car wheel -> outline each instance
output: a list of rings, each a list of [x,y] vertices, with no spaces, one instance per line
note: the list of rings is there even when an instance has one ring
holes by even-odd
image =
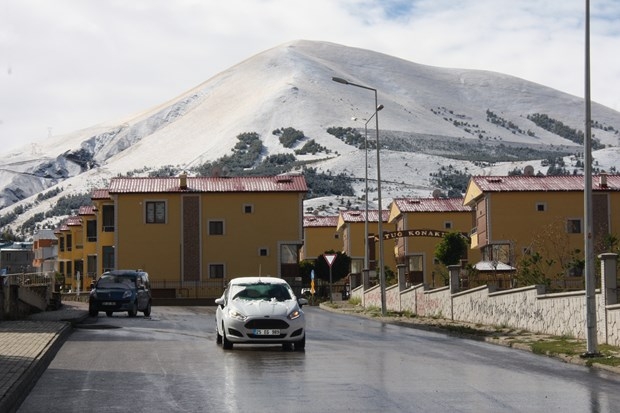
[[[219,331],[216,327],[216,342],[217,344],[221,344],[222,342],[222,336],[219,332]]]
[[[233,343],[227,339],[227,337],[224,329],[223,328],[222,343],[223,349],[228,350],[234,349],[233,348]]]
[[[151,303],[150,301],[147,305],[147,306],[143,313],[145,317],[149,317],[151,313]]]
[[[89,306],[89,316],[94,317],[98,316],[98,311],[94,306],[92,303]]]
[[[138,309],[137,302],[135,302],[132,304],[132,308],[128,311],[128,316],[131,317],[135,317],[137,313]]]
[[[305,337],[301,340],[294,343],[295,352],[296,351],[304,351],[305,349],[305,341],[306,343]]]
[[[111,311],[106,311],[106,315],[109,317],[112,317],[113,316],[113,312]]]

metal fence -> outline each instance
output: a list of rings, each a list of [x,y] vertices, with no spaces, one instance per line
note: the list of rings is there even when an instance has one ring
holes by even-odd
[[[52,285],[54,281],[54,274],[28,273],[14,273],[12,274],[4,274],[0,276],[2,280],[3,285],[37,286],[48,285]]]

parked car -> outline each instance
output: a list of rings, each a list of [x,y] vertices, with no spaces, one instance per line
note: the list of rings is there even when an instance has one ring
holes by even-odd
[[[297,351],[304,350],[306,340],[305,317],[301,307],[309,302],[304,298],[297,298],[288,283],[283,279],[272,277],[242,277],[233,279],[229,282],[221,298],[214,300],[217,305],[216,314],[216,329],[217,343],[222,345],[224,349],[232,349],[234,344],[240,343],[257,344],[281,344],[284,350],[289,350],[293,348]]]
[[[108,317],[112,316],[114,312],[122,312],[126,311],[130,317],[136,316],[138,311],[143,312],[146,317],[150,316],[151,310],[152,300],[148,273],[140,270],[116,270],[103,273],[97,281],[92,287],[89,298],[89,316],[97,316],[100,311],[104,311]]]

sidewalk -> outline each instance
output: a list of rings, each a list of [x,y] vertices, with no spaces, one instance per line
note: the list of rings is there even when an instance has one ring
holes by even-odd
[[[6,413],[16,411],[23,400],[34,386],[70,333],[72,328],[72,323],[80,321],[88,316],[88,304],[79,302],[64,302],[60,310],[43,312],[31,315],[26,320],[0,321],[0,412]]]

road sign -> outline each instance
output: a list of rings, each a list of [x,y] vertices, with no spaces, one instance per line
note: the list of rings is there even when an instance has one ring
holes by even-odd
[[[331,268],[332,265],[337,255],[335,254],[325,254],[323,255],[329,266]]]

